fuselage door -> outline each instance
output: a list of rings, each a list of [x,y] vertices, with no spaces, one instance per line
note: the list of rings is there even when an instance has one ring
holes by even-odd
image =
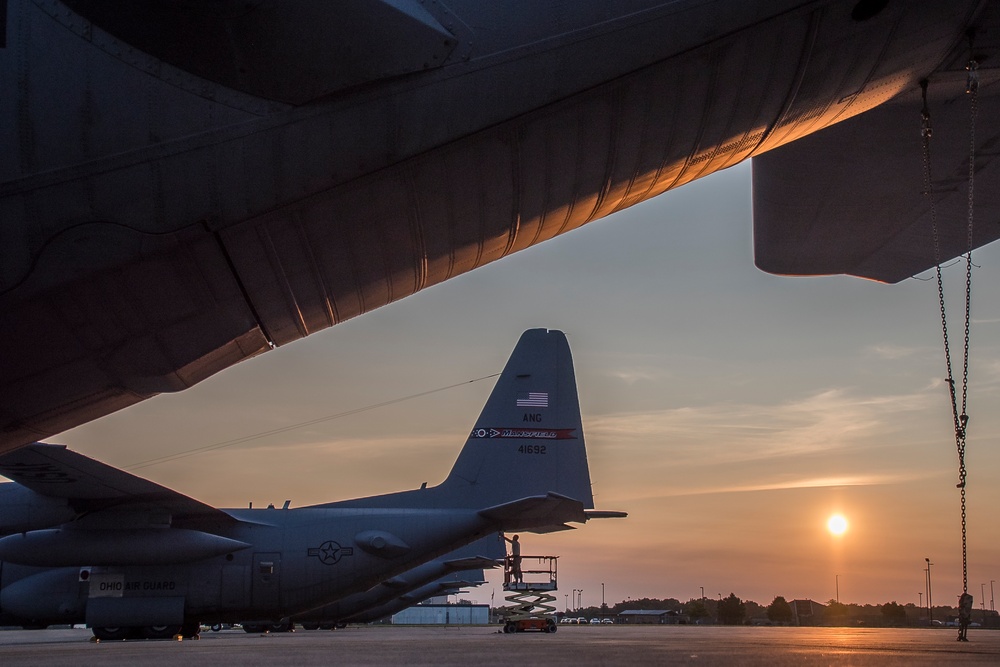
[[[254,609],[263,612],[277,609],[279,605],[280,583],[280,553],[276,552],[254,553],[253,572],[252,597]]]

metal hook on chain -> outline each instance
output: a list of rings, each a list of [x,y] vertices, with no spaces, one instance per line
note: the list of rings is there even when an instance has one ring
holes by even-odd
[[[979,82],[978,62],[974,59],[970,59],[966,67],[967,73],[967,81],[966,94],[972,94],[978,92]]]
[[[929,139],[932,135],[932,130],[930,114],[927,104],[927,95],[928,81],[924,79],[920,81],[923,105],[921,113],[921,136],[925,139]]]
[[[969,60],[966,66],[967,73],[967,81],[966,94],[972,94],[978,92],[979,81],[978,64],[974,52],[974,38],[975,36],[973,31],[969,31],[968,35],[969,47]]]

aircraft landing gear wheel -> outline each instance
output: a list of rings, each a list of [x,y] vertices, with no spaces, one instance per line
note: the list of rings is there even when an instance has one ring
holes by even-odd
[[[186,622],[181,626],[180,633],[184,639],[200,639],[200,622],[195,621],[193,622]]]
[[[160,625],[158,626],[148,626],[141,629],[142,637],[149,639],[169,639],[181,633],[182,628],[178,625]]]
[[[546,629],[546,632],[550,633],[554,633],[557,631],[558,627],[554,620],[550,619],[549,618]]]
[[[304,622],[300,624],[303,630],[316,630],[320,628],[320,624],[317,622]]]
[[[250,634],[261,633],[265,632],[265,626],[258,624],[243,623],[242,627],[245,632]]]
[[[515,632],[514,624],[510,622],[506,622],[504,626],[503,632],[506,633],[511,633]]]

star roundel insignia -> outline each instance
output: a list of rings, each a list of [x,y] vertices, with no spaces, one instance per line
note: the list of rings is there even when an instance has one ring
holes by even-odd
[[[329,540],[324,542],[317,548],[309,548],[307,556],[317,556],[322,564],[331,565],[338,563],[342,557],[352,555],[354,549],[350,547],[343,547],[336,541]]]

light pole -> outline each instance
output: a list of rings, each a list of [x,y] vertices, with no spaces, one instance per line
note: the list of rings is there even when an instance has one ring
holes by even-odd
[[[994,587],[993,585],[995,580],[991,580],[991,611],[995,611],[994,598]]]
[[[578,589],[578,608],[582,608],[582,595],[583,589]]]
[[[985,626],[985,593],[984,591],[985,583],[981,583],[981,609],[983,613],[983,623]]]
[[[564,596],[565,600],[565,611],[568,612],[569,610],[568,603],[569,605],[569,594],[565,594]]]
[[[918,592],[919,600],[919,605],[918,603],[919,608],[923,609],[922,597],[923,599],[923,592]]]
[[[836,582],[836,600],[839,605],[839,574],[835,574]]]
[[[605,583],[603,582],[601,583],[602,589],[602,596],[601,615],[602,621],[605,614]]]
[[[931,568],[932,564],[929,558],[924,558],[927,566],[926,572],[927,574],[927,588],[929,623],[933,627],[932,591]]]
[[[574,609],[578,608],[577,607],[576,605],[577,595],[577,589],[573,588],[575,589],[572,589],[572,600],[574,605]]]
[[[702,586],[700,586],[701,592],[701,601],[704,602],[705,596],[704,591],[704,587]]]

